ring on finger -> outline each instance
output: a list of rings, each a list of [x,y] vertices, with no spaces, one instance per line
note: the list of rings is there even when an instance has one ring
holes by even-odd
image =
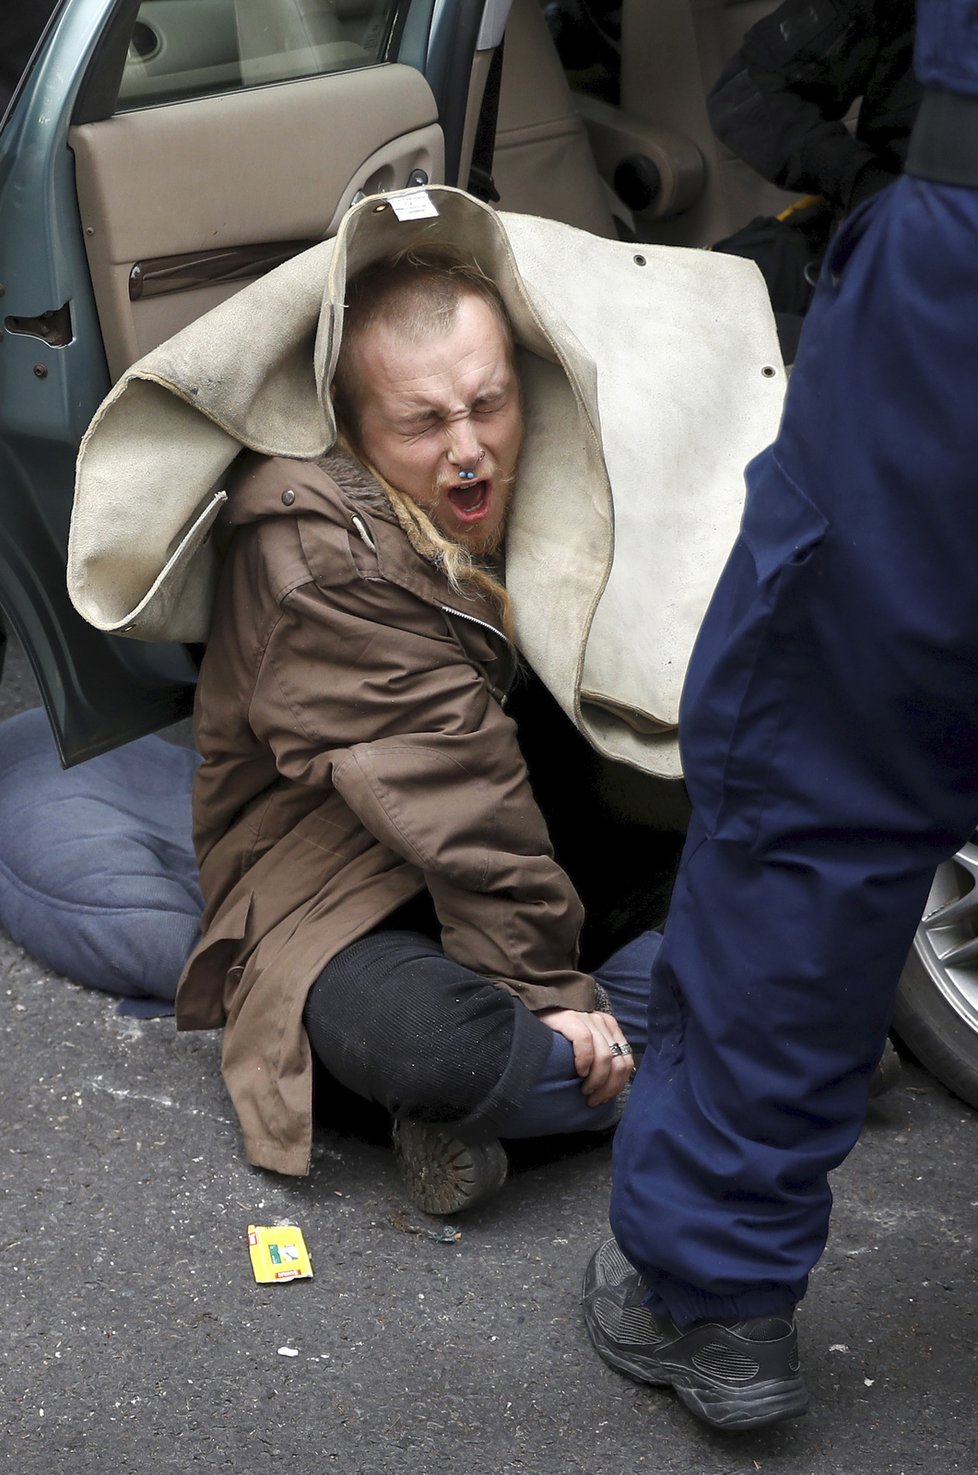
[[[633,1052],[631,1046],[626,1043],[614,1042],[610,1046],[610,1052],[613,1057],[622,1057],[631,1056]]]

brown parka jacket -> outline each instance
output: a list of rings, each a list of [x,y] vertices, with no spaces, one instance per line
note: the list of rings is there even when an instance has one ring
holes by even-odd
[[[432,894],[448,955],[518,994],[529,1007],[596,1008],[595,986],[576,966],[582,908],[573,887],[553,858],[545,823],[531,793],[515,730],[502,705],[516,662],[488,597],[453,592],[444,574],[412,548],[376,482],[349,458],[335,452],[318,462],[245,456],[223,516],[233,533],[220,582],[197,694],[195,736],[202,758],[194,794],[195,837],[205,904],[201,941],[186,966],[176,1001],[179,1029],[224,1028],[223,1071],[251,1163],[285,1173],[306,1174],[310,1162],[312,1064],[301,1015],[309,989],[327,961],[424,887]]]

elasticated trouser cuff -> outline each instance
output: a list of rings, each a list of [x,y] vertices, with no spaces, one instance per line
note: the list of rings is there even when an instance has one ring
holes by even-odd
[[[737,1321],[775,1314],[789,1315],[804,1296],[807,1288],[807,1278],[793,1284],[763,1283],[744,1289],[743,1293],[718,1295],[680,1281],[662,1272],[648,1288],[645,1304],[656,1314],[668,1314],[680,1329],[702,1321]]]

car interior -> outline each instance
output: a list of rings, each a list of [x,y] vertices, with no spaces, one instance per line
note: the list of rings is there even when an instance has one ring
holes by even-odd
[[[703,247],[723,237],[756,215],[778,213],[792,198],[763,180],[726,150],[712,134],[704,98],[748,28],[774,6],[766,0],[712,0],[693,6],[686,0],[628,0],[613,6],[598,0],[566,0],[566,5],[540,5],[537,0],[514,0],[506,36],[494,172],[503,208],[544,214],[604,235],[618,234],[641,242]],[[572,65],[565,66],[547,21],[555,11],[567,19],[561,49]],[[604,51],[605,60],[596,66],[590,59]]]
[[[446,157],[436,98],[414,66],[383,61],[392,52],[401,8],[391,0],[143,0],[134,29],[122,39],[115,77],[108,57],[89,121],[77,122],[69,133],[85,242],[111,377],[254,278],[333,232],[342,213],[356,196],[446,179]],[[492,169],[499,209],[543,215],[605,236],[686,246],[705,247],[756,215],[780,210],[788,199],[723,150],[709,130],[704,94],[749,27],[774,0],[626,0],[618,6],[603,0],[514,0],[506,27]],[[457,179],[467,182],[494,47],[487,44],[474,51]],[[105,73],[115,82],[110,106],[105,106]],[[186,160],[193,160],[193,189],[187,189]]]

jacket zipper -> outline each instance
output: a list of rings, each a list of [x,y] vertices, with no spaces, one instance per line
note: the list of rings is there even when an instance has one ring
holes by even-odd
[[[515,654],[515,649],[505,633],[490,623],[479,618],[445,605],[439,605],[442,611],[452,616],[466,620],[478,625],[499,637],[504,643],[507,649],[511,654]],[[366,545],[376,552],[376,543],[368,531],[362,519],[356,514],[352,514],[352,522],[357,532]]]
[[[476,624],[500,637],[509,649],[513,649],[512,645],[505,633],[490,623],[479,618],[445,605],[439,606],[444,612]]]
[[[368,531],[362,519],[357,515],[353,513],[352,518],[353,524],[362,540],[375,554],[377,550],[375,541]]]
[[[463,619],[482,627],[500,638],[510,656],[510,670],[505,688],[496,686],[500,693],[499,704],[504,707],[518,668],[518,660],[515,647],[506,634],[490,623],[470,614],[445,605],[440,605],[442,611],[454,617]]]

